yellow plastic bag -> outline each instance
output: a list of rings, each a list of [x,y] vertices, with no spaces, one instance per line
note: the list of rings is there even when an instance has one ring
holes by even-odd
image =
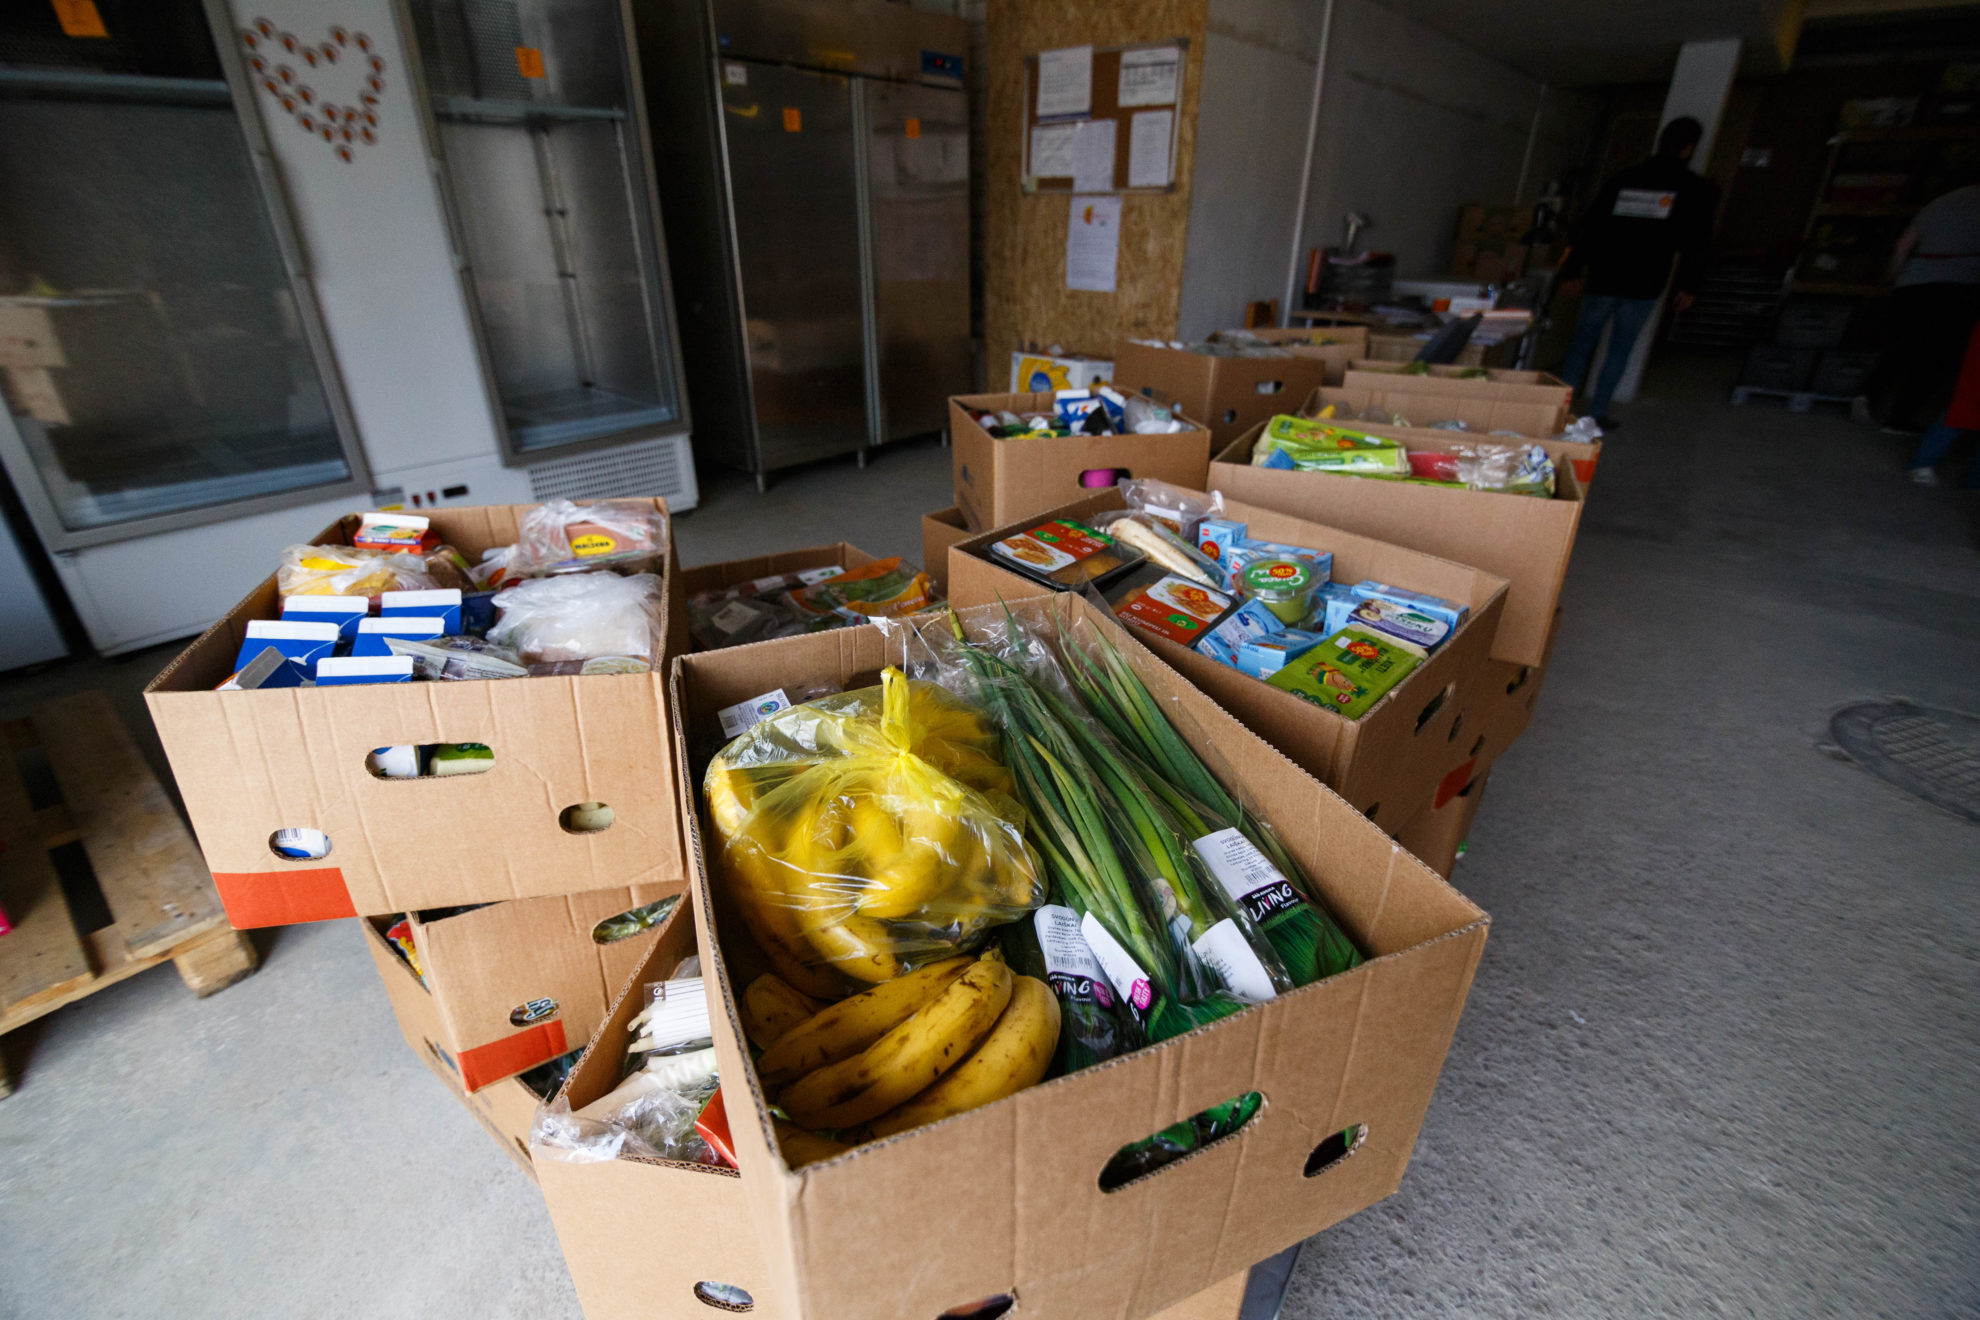
[[[704,779],[704,793],[718,841],[721,871],[749,929],[781,977],[807,994],[834,999],[980,943],[990,928],[1016,919],[1045,900],[1047,883],[1023,836],[1023,812],[1013,797],[996,730],[981,711],[936,685],[913,681],[889,667],[880,686],[826,697],[776,713],[755,725],[712,760]]]

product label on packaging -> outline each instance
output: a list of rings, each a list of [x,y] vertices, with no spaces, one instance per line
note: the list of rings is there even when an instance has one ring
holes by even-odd
[[[802,583],[807,586],[844,575],[847,571],[837,565],[800,570],[797,575]]]
[[[1301,898],[1290,882],[1241,831],[1232,827],[1193,840],[1192,847],[1208,868],[1219,885],[1232,901],[1241,903],[1253,923],[1262,925],[1270,916],[1299,906]]]
[[[732,602],[710,617],[710,623],[718,630],[725,634],[734,633],[757,618],[757,614],[749,607],[739,602]]]
[[[1114,997],[1103,970],[1081,933],[1081,919],[1077,913],[1063,906],[1047,905],[1034,913],[1034,926],[1047,971],[1047,980],[1058,994],[1075,1001],[1089,1000],[1105,1007],[1111,1007]]]
[[[1218,977],[1225,987],[1240,998],[1259,1003],[1274,998],[1277,992],[1267,971],[1234,919],[1227,918],[1212,927],[1191,945],[1197,955]]]
[[[601,533],[590,533],[571,537],[570,544],[573,556],[577,558],[588,558],[613,552],[619,547],[616,539]]]
[[[994,543],[991,548],[993,553],[1044,572],[1049,572],[1075,564],[1078,558],[1026,533]]]
[[[1080,931],[1092,953],[1116,991],[1137,1011],[1146,1012],[1152,1005],[1154,992],[1148,975],[1096,918],[1089,913],[1080,920]]]
[[[1616,216],[1662,220],[1669,218],[1675,203],[1675,193],[1648,189],[1620,189],[1612,213]]]
[[[1120,618],[1185,646],[1192,646],[1231,605],[1231,598],[1176,574],[1171,574],[1132,595],[1115,611]]]
[[[777,689],[753,699],[730,706],[718,712],[718,719],[725,737],[732,739],[738,737],[763,719],[793,705],[783,689]]]

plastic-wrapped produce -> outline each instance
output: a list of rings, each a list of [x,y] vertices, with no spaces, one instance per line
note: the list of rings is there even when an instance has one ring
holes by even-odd
[[[622,575],[601,572],[525,580],[496,594],[493,603],[500,615],[487,640],[517,652],[528,664],[590,661],[608,657],[632,659],[652,668],[663,653],[662,580],[651,574]]]

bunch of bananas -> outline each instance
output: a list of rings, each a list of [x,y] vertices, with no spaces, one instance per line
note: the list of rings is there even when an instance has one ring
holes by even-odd
[[[759,1077],[791,1121],[777,1124],[780,1147],[791,1168],[842,1152],[850,1144],[887,1136],[989,1103],[1036,1084],[1044,1077],[1056,1049],[1061,1020],[1057,998],[1042,980],[1014,974],[995,953],[948,958],[792,1021],[805,1000],[771,973],[752,983],[743,996],[746,1030],[763,1051],[757,1062]]]
[[[931,683],[912,682],[890,668],[880,688],[832,696],[776,713],[731,743],[708,767],[704,789],[728,887],[749,930],[783,981],[804,994],[830,1001],[855,988],[893,981],[915,965],[977,944],[991,926],[1014,919],[1044,900],[1044,881],[1022,833],[1023,814],[1011,794],[1011,777],[999,758],[999,735],[981,712]]]

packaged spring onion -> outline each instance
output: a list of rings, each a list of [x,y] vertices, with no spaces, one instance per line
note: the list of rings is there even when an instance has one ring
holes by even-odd
[[[1113,990],[1141,1020],[1150,1039],[1167,1039],[1291,987],[1292,981],[1263,936],[1207,883],[1205,869],[1184,843],[1182,828],[1161,790],[1144,778],[1145,769],[1081,709],[1049,649],[1052,626],[1030,605],[1006,611],[1005,623],[979,642],[957,641],[937,652],[935,665],[951,681],[970,684],[973,695],[1006,728],[1010,762],[1053,886],[1053,901],[1079,914],[1081,933]]]
[[[1149,769],[1144,782],[1166,798],[1193,831],[1191,848],[1209,869],[1222,893],[1248,915],[1270,942],[1295,985],[1303,985],[1358,965],[1364,958],[1341,927],[1319,903],[1305,875],[1266,823],[1255,816],[1225,787],[1170,722],[1158,702],[1110,641],[1081,628],[1078,636],[1061,642],[1061,655],[1086,708]]]
[[[770,714],[729,744],[710,764],[702,784],[719,845],[719,862],[747,925],[781,979],[802,993],[829,1000],[981,944],[992,927],[1015,920],[1045,900],[1045,882],[1024,836],[1024,812],[1013,795],[996,728],[981,711],[934,684],[912,681],[890,667],[880,686],[829,696]]]

